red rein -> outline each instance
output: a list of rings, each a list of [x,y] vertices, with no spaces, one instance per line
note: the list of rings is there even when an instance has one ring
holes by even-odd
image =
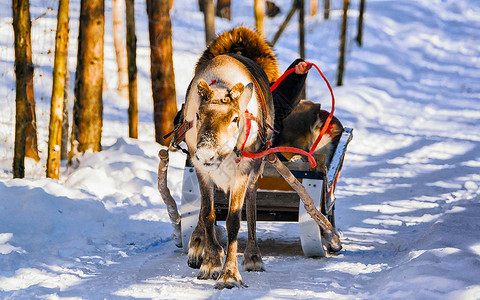
[[[271,153],[285,152],[296,153],[307,156],[309,162],[311,167],[313,168],[316,166],[316,162],[312,155],[315,149],[325,133],[329,127],[334,111],[335,100],[334,96],[333,91],[328,81],[320,69],[313,63],[307,62],[307,64],[315,67],[322,77],[327,85],[331,94],[332,104],[331,111],[324,124],[320,133],[309,152],[297,148],[291,147],[279,147],[269,148],[265,150],[258,153],[252,153],[241,150],[242,155],[248,158],[260,158]],[[273,92],[279,84],[283,81],[285,77],[294,72],[295,68],[291,68],[284,73],[269,89]]]

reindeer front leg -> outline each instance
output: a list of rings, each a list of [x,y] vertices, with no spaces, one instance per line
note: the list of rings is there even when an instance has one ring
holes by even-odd
[[[205,179],[198,171],[197,175],[200,185],[201,199],[201,206],[198,225],[192,234],[190,241],[188,256],[189,254],[188,262],[189,266],[198,268],[201,267],[197,279],[217,279],[221,270],[224,257],[224,253],[223,249],[217,241],[215,233],[215,214],[213,205],[214,189],[214,185],[212,181],[208,179]]]
[[[241,212],[248,182],[248,174],[236,177],[234,185],[230,192],[230,199],[229,210],[226,222],[228,235],[227,256],[223,269],[217,283],[213,286],[217,289],[239,287],[246,287],[238,270],[237,257],[237,237],[240,226]]]

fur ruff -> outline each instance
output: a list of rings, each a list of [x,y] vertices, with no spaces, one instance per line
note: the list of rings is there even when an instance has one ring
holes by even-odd
[[[209,61],[215,57],[224,54],[239,54],[252,60],[256,63],[263,69],[271,83],[275,82],[280,76],[277,60],[272,48],[265,39],[262,38],[258,33],[253,30],[243,26],[240,26],[219,35],[210,43],[202,54],[197,63],[195,70],[195,74],[202,70],[204,65]]]

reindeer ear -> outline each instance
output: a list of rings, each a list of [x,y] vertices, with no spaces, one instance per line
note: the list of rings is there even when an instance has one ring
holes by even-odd
[[[246,110],[247,106],[251,99],[253,94],[253,91],[254,87],[252,82],[251,82],[245,86],[243,92],[240,97],[239,100],[239,106],[241,111],[242,111]]]
[[[230,95],[232,99],[232,100],[237,101],[240,97],[244,91],[244,85],[241,83],[237,83],[230,91]]]
[[[197,91],[202,100],[207,100],[207,101],[211,99],[213,95],[213,91],[211,90],[209,86],[206,82],[202,80],[202,81],[199,82],[197,86]]]

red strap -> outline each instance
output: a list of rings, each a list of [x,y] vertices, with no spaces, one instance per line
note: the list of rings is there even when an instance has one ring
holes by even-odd
[[[316,166],[316,162],[312,155],[315,149],[325,133],[329,127],[334,111],[335,100],[334,96],[333,91],[328,81],[324,75],[318,67],[314,63],[307,62],[308,65],[313,65],[317,70],[320,74],[326,83],[330,91],[332,100],[332,104],[331,111],[324,124],[320,133],[309,152],[304,151],[304,150],[292,147],[276,147],[267,149],[258,153],[251,153],[243,151],[243,146],[240,154],[248,158],[260,158],[271,153],[285,152],[296,153],[301,154],[307,156],[309,162],[312,169]],[[295,68],[291,68],[284,73],[270,88],[272,93],[282,81],[290,74],[295,71]]]
[[[335,99],[332,88],[331,87],[328,81],[322,72],[315,64],[308,62],[306,63],[315,67],[322,77],[327,85],[331,94],[332,102],[331,109],[330,113],[325,122],[320,133],[309,152],[312,155],[315,150],[315,149],[325,133],[329,127],[330,123],[331,120],[333,116],[335,103]]]

